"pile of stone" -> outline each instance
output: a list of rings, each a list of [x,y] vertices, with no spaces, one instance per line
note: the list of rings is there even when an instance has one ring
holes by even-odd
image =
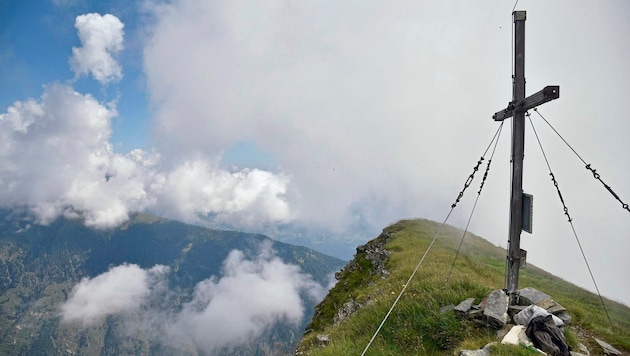
[[[571,321],[571,317],[565,308],[548,295],[533,288],[525,288],[517,292],[514,302],[510,304],[510,297],[503,290],[494,290],[480,304],[475,304],[475,299],[471,298],[464,300],[456,306],[450,306],[459,318],[472,320],[476,322],[499,330],[499,339],[503,343],[520,345],[534,349],[533,345],[525,334],[525,326],[515,320],[514,316],[520,317],[519,313],[528,308],[541,308],[552,315],[557,325],[568,325]],[[462,350],[459,356],[483,356],[490,355],[490,348],[492,343],[479,350]],[[597,340],[606,355],[620,355],[622,354],[611,345]],[[580,352],[571,351],[571,356],[589,355],[589,351],[584,345],[580,345]],[[544,355],[542,351],[538,350]]]
[[[471,319],[482,324],[499,329],[511,322],[514,315],[531,305],[535,305],[543,308],[560,319],[566,324],[571,323],[571,317],[563,306],[558,303],[550,296],[533,288],[524,288],[517,294],[515,303],[510,303],[510,298],[503,290],[494,290],[479,304],[475,305],[475,298],[466,299],[453,308],[455,312],[460,317]]]

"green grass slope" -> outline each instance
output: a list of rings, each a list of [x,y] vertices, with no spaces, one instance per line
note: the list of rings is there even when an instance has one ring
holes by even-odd
[[[478,304],[492,289],[501,289],[504,284],[504,271],[505,251],[472,234],[467,234],[449,281],[445,282],[450,269],[463,231],[446,226],[368,351],[367,355],[452,355],[462,349],[477,349],[497,339],[497,331],[472,321],[460,320],[452,312],[440,313],[440,307],[455,304],[473,296]],[[390,252],[385,264],[388,275],[375,273],[371,262],[362,251],[337,276],[339,280],[337,284],[317,307],[314,317],[298,347],[298,354],[319,355],[360,355],[388,311],[440,227],[437,223],[425,220],[404,220],[386,228],[383,233],[369,244],[385,243],[384,248]],[[565,307],[573,319],[566,331],[568,342],[575,348],[579,342],[588,346],[593,356],[602,350],[595,346],[593,336],[605,340],[621,350],[630,350],[630,307],[605,299],[615,330],[611,329],[597,296],[535,267],[529,264],[520,274],[520,288],[533,287],[548,294]],[[524,348],[500,346],[493,350],[493,355],[526,355],[532,352]],[[321,341],[321,335],[327,335],[329,341]],[[350,309],[351,315],[344,318]]]

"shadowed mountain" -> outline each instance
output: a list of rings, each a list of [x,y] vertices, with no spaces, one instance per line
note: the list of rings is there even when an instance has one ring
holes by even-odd
[[[343,261],[306,248],[274,241],[262,235],[208,229],[143,214],[135,214],[128,222],[116,229],[96,230],[85,227],[80,219],[59,219],[46,226],[34,224],[28,215],[18,212],[3,210],[0,214],[0,354],[24,355],[45,354],[113,354],[166,354],[196,355],[201,354],[284,354],[292,351],[312,314],[315,300],[309,296],[309,286],[328,284],[331,275],[343,265]],[[256,327],[248,336],[214,349],[201,347],[192,341],[167,342],[163,330],[178,315],[181,323],[184,309],[204,312],[203,305],[186,306],[198,300],[203,281],[212,287],[212,293],[218,293],[225,271],[229,268],[228,258],[249,267],[246,277],[263,283],[274,277],[272,268],[262,269],[269,265],[313,282],[299,291],[303,316],[299,321],[280,313],[267,323],[255,314],[252,320]],[[142,296],[138,308],[112,314],[90,323],[62,323],[61,306],[77,293],[77,285],[101,282],[119,266],[130,268],[137,265],[134,270],[150,277],[154,266],[164,266],[167,271],[160,283],[152,284]],[[251,289],[241,291],[255,298],[257,291],[253,284]],[[230,326],[230,319],[217,322]],[[237,316],[240,310],[226,312]],[[206,304],[212,299],[212,295],[204,300]],[[232,253],[235,249],[242,255]]]

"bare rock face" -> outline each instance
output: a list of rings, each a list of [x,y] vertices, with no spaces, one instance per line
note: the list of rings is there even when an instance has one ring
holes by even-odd
[[[349,262],[343,269],[335,273],[335,279],[340,280],[345,271],[352,271],[360,269],[356,256],[362,256],[371,263],[372,267],[371,273],[375,275],[379,275],[383,278],[385,278],[391,273],[385,269],[386,262],[388,259],[390,251],[386,250],[384,247],[389,240],[391,236],[384,230],[378,237],[363,245],[358,246],[356,249],[357,252],[354,259]]]
[[[343,306],[337,310],[337,314],[334,317],[334,324],[336,325],[345,321],[346,320],[355,312],[361,307],[361,305],[355,301],[351,299],[351,300],[343,304]]]
[[[383,247],[386,244],[390,237],[387,232],[383,231],[380,236],[364,245],[357,246],[357,254],[364,254],[365,258],[372,263],[372,273],[376,275],[380,275],[384,278],[388,276],[391,273],[385,269],[385,264],[388,259],[390,252]]]

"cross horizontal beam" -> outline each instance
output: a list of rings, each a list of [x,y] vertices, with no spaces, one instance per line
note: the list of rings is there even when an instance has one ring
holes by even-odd
[[[516,103],[510,102],[507,108],[496,113],[492,116],[494,121],[502,121],[513,116],[514,110],[520,110],[524,112],[547,102],[559,98],[559,86],[546,86],[544,89]]]

